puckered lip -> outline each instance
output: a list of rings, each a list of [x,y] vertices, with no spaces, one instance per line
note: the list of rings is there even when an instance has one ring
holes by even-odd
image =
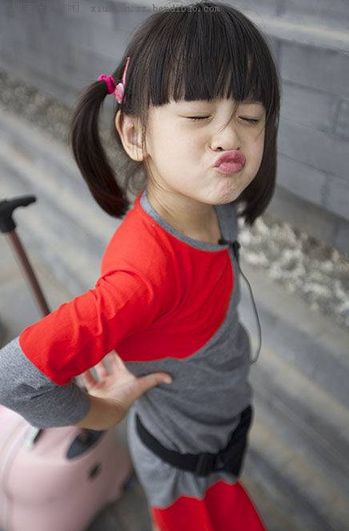
[[[246,162],[246,158],[240,150],[235,150],[227,152],[226,152],[217,159],[213,167],[217,167],[221,164],[225,162],[235,162],[240,163],[244,166]]]

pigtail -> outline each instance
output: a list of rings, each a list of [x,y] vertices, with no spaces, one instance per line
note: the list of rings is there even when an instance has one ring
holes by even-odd
[[[98,125],[101,107],[108,92],[105,81],[98,81],[91,84],[82,94],[73,112],[69,134],[69,144],[72,150],[74,158],[95,200],[105,212],[116,218],[123,217],[126,213],[130,205],[125,191],[117,182],[114,173],[101,142]]]

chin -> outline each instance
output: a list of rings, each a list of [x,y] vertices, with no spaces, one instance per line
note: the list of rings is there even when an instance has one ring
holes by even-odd
[[[218,196],[218,204],[224,204],[229,203],[236,200],[240,195],[244,189],[241,185],[241,183],[233,182],[231,178],[229,178],[224,185],[220,190]]]

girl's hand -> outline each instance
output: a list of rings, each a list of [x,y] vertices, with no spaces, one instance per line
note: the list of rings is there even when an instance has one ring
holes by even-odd
[[[136,377],[129,371],[116,351],[112,351],[99,363],[95,367],[98,376],[98,380],[93,376],[89,370],[81,375],[83,383],[90,395],[94,396],[114,402],[123,414],[120,420],[125,416],[132,405],[141,395],[150,389],[160,384],[172,382],[172,378],[168,374],[159,372],[140,377]],[[111,369],[109,374],[105,359],[109,361]],[[166,381],[169,377],[171,382]]]

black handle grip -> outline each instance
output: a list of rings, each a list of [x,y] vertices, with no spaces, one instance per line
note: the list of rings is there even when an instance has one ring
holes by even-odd
[[[16,224],[12,216],[16,208],[20,207],[24,207],[36,201],[36,197],[33,195],[27,195],[21,196],[10,200],[4,200],[0,201],[0,232],[5,233],[10,232],[16,228]]]

